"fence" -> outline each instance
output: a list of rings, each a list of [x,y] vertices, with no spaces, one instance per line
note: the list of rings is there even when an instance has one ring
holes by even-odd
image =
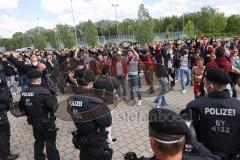
[[[136,39],[135,35],[116,35],[112,36],[98,36],[97,40],[98,44],[98,45],[102,45],[106,44],[110,42],[117,43],[119,43],[123,41],[136,41]],[[170,40],[180,38],[186,37],[187,35],[185,33],[181,32],[169,32],[168,36],[166,33],[159,33],[155,34],[155,38],[153,39],[156,41],[163,40]],[[79,44],[80,46],[84,46],[87,45],[85,38],[80,38],[79,40]]]

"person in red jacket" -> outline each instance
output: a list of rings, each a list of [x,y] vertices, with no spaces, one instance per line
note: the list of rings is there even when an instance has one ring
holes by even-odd
[[[108,58],[107,54],[105,53],[102,54],[98,56],[99,60],[98,58],[99,61],[99,63],[98,70],[99,70],[101,75],[110,75],[111,62]]]
[[[240,70],[236,68],[230,63],[229,63],[225,57],[225,48],[223,47],[220,47],[216,48],[215,52],[216,58],[213,60],[207,63],[206,68],[205,66],[205,70],[211,68],[217,68],[222,70],[229,74],[232,73],[238,74],[238,75],[240,74]],[[230,95],[234,97],[236,97],[236,92],[232,89],[234,89],[229,83],[227,86],[227,89],[229,89]],[[203,88],[201,92],[201,96],[204,96],[204,91]],[[201,86],[203,86],[203,80],[201,83]]]
[[[122,57],[121,52],[118,52],[118,53],[113,59],[111,67],[111,76],[116,77],[119,82],[121,86],[121,87],[119,87],[117,91],[118,95],[120,99],[124,99],[126,102],[127,98],[127,90],[126,83],[127,69],[127,65],[126,60]],[[121,92],[121,88],[122,88],[122,91],[124,92]]]
[[[143,56],[145,57],[144,64],[145,78],[147,85],[151,86],[150,87],[149,90],[149,94],[155,93],[154,92],[153,81],[154,65],[154,61],[152,57],[148,51],[146,50],[145,49],[146,54]]]
[[[89,61],[87,69],[93,72],[95,76],[99,75],[101,72],[101,70],[99,68],[100,64],[99,66],[99,62],[94,58],[92,56],[90,61]]]

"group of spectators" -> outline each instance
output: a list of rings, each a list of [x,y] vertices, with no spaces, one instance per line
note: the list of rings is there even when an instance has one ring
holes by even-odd
[[[194,94],[196,98],[204,95],[204,89],[202,84],[202,76],[206,67],[215,67],[220,68],[229,73],[232,78],[232,83],[228,86],[233,96],[237,97],[234,86],[238,84],[238,75],[240,66],[239,51],[240,43],[237,37],[228,40],[208,38],[202,37],[189,40],[160,41],[145,45],[141,48],[137,43],[127,42],[117,45],[109,45],[92,48],[78,48],[74,50],[65,49],[58,51],[31,51],[10,54],[9,52],[0,54],[0,71],[1,81],[5,79],[13,94],[17,94],[17,86],[16,79],[23,90],[28,87],[28,83],[27,72],[35,67],[43,73],[43,84],[55,94],[60,92],[65,93],[67,84],[70,83],[72,87],[77,84],[74,81],[74,77],[77,70],[89,70],[94,72],[95,76],[100,76],[113,77],[116,82],[121,86],[116,90],[120,100],[124,100],[128,101],[130,105],[141,105],[142,101],[142,96],[140,90],[141,84],[140,75],[144,74],[146,83],[149,87],[148,93],[152,95],[155,91],[154,85],[154,75],[160,81],[161,91],[154,101],[156,106],[160,106],[167,105],[165,95],[169,89],[174,91],[176,83],[180,78],[182,93],[186,93],[186,88],[190,85],[194,85]],[[130,99],[127,98],[129,88],[130,94]],[[137,96],[137,102],[134,97],[134,92]]]
[[[168,110],[161,110],[162,106],[168,106],[165,96],[169,90],[175,90],[175,84],[180,78],[182,94],[185,94],[189,85],[194,86],[194,95],[197,100],[190,102],[184,112],[190,115],[193,113],[194,127],[196,128],[198,140],[204,144],[212,153],[224,158],[232,157],[233,159],[239,156],[239,151],[234,149],[240,147],[234,141],[238,132],[239,125],[235,123],[239,120],[238,111],[239,101],[231,97],[237,97],[237,93],[235,89],[239,84],[240,66],[239,52],[240,46],[240,40],[236,37],[228,40],[218,39],[209,39],[204,36],[201,37],[189,40],[160,41],[150,44],[146,44],[142,47],[136,43],[128,42],[122,43],[118,45],[106,45],[101,47],[89,48],[77,48],[73,50],[65,49],[58,51],[30,51],[17,53],[13,52],[7,52],[0,54],[0,74],[1,84],[5,84],[9,86],[13,95],[17,93],[18,81],[21,88],[22,93],[21,97],[31,97],[33,92],[31,90],[36,84],[49,90],[48,97],[66,93],[68,86],[77,94],[77,89],[82,87],[86,89],[93,88],[113,92],[116,90],[118,101],[124,100],[130,105],[134,105],[141,106],[142,102],[141,81],[143,73],[146,84],[149,88],[146,93],[152,95],[156,90],[155,77],[159,80],[161,89],[154,100],[154,106],[158,109],[150,111],[154,116],[163,111],[176,115]],[[171,126],[175,127],[178,125],[165,123],[153,124],[149,122],[149,129],[151,144],[156,157],[161,157],[161,153],[157,151],[157,143],[180,143],[182,147],[178,147],[177,153],[182,150],[189,132],[185,123],[181,123],[183,128],[176,129],[172,129]],[[158,126],[162,126],[164,129],[175,134],[181,130],[181,136],[168,138],[155,135],[159,130]],[[231,144],[226,145],[225,149],[221,150],[222,139],[228,140]],[[72,101],[73,106],[82,105],[82,96],[79,101]],[[28,98],[23,104],[28,106],[32,106]],[[214,134],[218,135],[219,141],[215,141],[215,138]],[[79,123],[86,127],[87,123]],[[92,75],[91,81],[87,75]],[[208,144],[208,139],[211,139],[211,144]],[[207,132],[204,131],[204,127],[208,128]],[[39,88],[33,91],[39,92]],[[129,89],[130,99],[128,97],[128,91]],[[231,117],[228,119],[223,119],[226,117]],[[183,154],[179,152],[181,158]],[[133,97],[136,93],[137,98]],[[177,124],[180,120],[176,119]],[[32,96],[33,99],[38,97]],[[109,129],[108,134],[112,131]]]

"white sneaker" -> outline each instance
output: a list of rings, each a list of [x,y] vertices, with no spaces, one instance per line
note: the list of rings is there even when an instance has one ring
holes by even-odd
[[[142,102],[142,100],[138,100],[137,106],[141,106]]]
[[[182,93],[185,94],[186,92],[185,88],[183,91],[182,89]]]

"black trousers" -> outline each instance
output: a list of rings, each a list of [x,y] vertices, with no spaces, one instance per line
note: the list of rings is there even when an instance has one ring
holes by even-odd
[[[47,159],[50,160],[60,160],[59,152],[58,151],[56,147],[56,140],[57,132],[56,128],[55,123],[54,121],[46,123],[44,123],[40,121],[41,122],[34,122],[32,123],[33,127],[33,134],[35,139],[34,146],[34,159],[37,160],[45,160],[46,158],[45,154],[43,152],[44,148],[44,144],[46,143],[46,147]]]
[[[102,141],[104,142],[99,142],[95,145],[93,145],[90,147],[81,147],[80,152],[80,160],[110,160],[112,156],[112,152],[107,154],[111,154],[109,156],[105,155],[105,152],[108,148],[109,150],[109,147],[106,141]]]
[[[0,159],[4,159],[10,155],[10,125],[8,120],[7,115],[2,114],[0,113],[1,120],[0,121]]]
[[[168,73],[170,77],[171,77],[173,81],[170,81],[170,83],[171,87],[175,87],[175,69],[173,70],[170,68],[168,68]]]

